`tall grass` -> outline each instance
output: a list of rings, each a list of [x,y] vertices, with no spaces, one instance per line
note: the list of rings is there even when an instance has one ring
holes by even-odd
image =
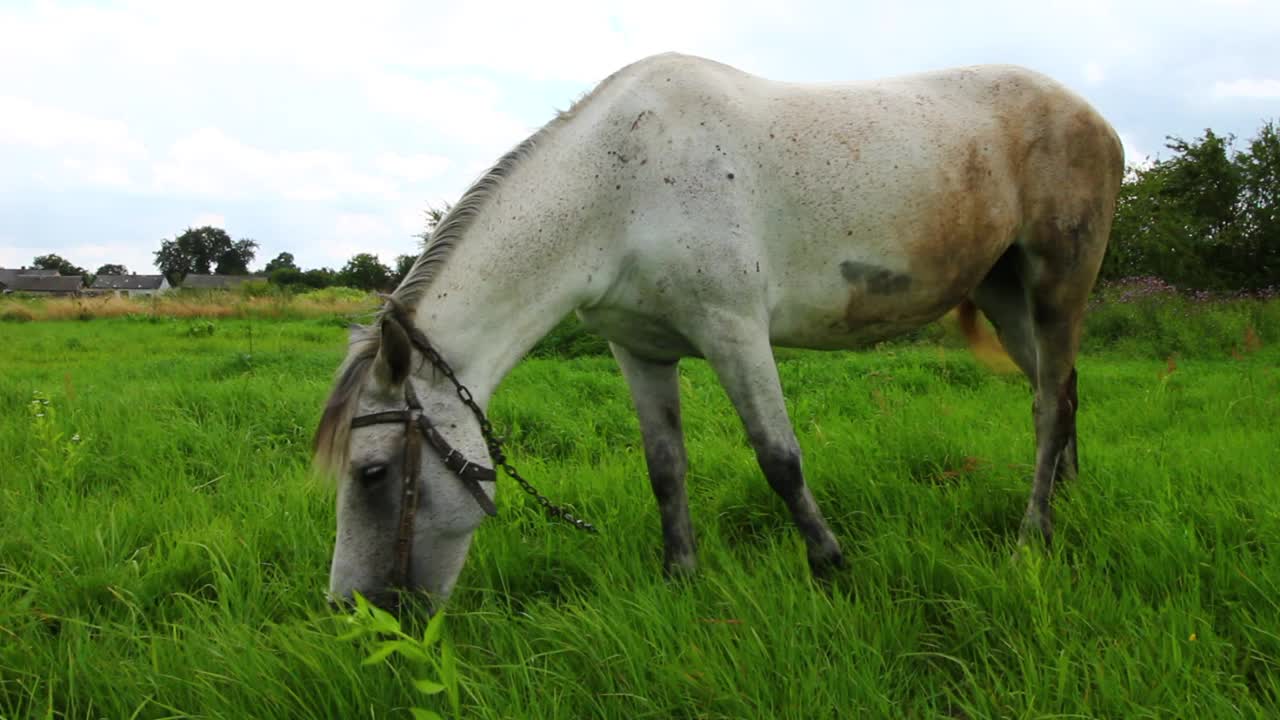
[[[690,461],[690,495],[703,569],[692,581],[662,580],[660,535],[634,415],[620,374],[607,357],[535,358],[523,362],[500,387],[491,410],[516,464],[550,496],[572,504],[604,531],[594,538],[545,521],[534,502],[504,483],[499,516],[481,528],[445,625],[460,662],[462,718],[1021,717],[1271,717],[1280,709],[1280,486],[1271,480],[1280,461],[1280,357],[1265,308],[1250,316],[1254,343],[1193,345],[1170,369],[1164,345],[1123,341],[1081,359],[1081,476],[1057,500],[1057,545],[1009,562],[1028,488],[1033,436],[1025,381],[988,372],[962,350],[921,340],[865,353],[780,353],[780,372],[812,487],[845,547],[851,567],[828,585],[810,580],[800,540],[762,478],[734,413],[705,363],[685,362],[681,379]],[[200,317],[186,320],[0,323],[0,624],[0,717],[161,718],[408,717],[407,706],[421,703],[411,667],[360,664],[369,648],[337,639],[345,628],[323,602],[334,524],[331,487],[308,472],[309,437],[346,342],[340,318],[276,320]]]
[[[248,286],[238,291],[178,291],[151,297],[125,297],[112,294],[48,298],[6,298],[0,301],[0,321],[25,322],[36,320],[87,320],[126,317],[167,318],[298,318],[370,312],[380,304],[377,297],[369,293],[348,288],[331,288],[296,294],[275,289]]]

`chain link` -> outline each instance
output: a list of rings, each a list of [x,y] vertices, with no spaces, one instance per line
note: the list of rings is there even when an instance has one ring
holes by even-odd
[[[453,370],[433,346],[427,343],[421,349],[435,368],[443,374],[453,385],[459,398],[471,411],[478,421],[490,455],[495,464],[501,467],[506,474],[517,482],[526,493],[534,498],[548,516],[553,519],[558,519],[580,530],[591,533],[598,533],[597,528],[592,524],[576,516],[567,508],[553,503],[522,476],[507,460],[503,446],[486,415],[476,402],[470,390],[458,380]]]

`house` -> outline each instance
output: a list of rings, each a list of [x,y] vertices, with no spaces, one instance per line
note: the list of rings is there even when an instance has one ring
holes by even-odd
[[[222,275],[188,274],[182,281],[180,287],[184,289],[205,290],[233,290],[238,288],[246,282],[265,281],[265,278],[257,277],[250,275]]]
[[[17,293],[59,296],[79,295],[84,285],[81,276],[77,275],[70,276],[28,275],[19,275],[4,283],[3,293]]]
[[[103,294],[112,293],[129,297],[151,296],[164,294],[172,289],[165,275],[143,275],[134,274],[130,275],[98,275],[89,290],[96,294]]]
[[[48,270],[37,268],[24,268],[15,269],[9,268],[0,268],[0,291],[7,289],[14,281],[17,277],[55,277],[59,276],[58,270]]]

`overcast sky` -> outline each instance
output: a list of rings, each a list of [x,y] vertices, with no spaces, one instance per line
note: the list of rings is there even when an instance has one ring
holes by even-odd
[[[670,50],[703,55],[770,78],[798,81],[861,79],[962,64],[1012,61],[1045,72],[1085,95],[1119,129],[1131,160],[1162,152],[1165,135],[1197,136],[1207,127],[1249,138],[1265,119],[1280,118],[1280,0],[1113,2],[1102,0],[876,2],[773,0],[480,1],[456,2],[369,0],[345,3],[219,0],[200,4],[170,0],[53,3],[0,0],[0,267],[27,265],[37,255],[53,251],[92,271],[103,263],[123,263],[135,272],[152,272],[152,251],[187,227],[212,224],[261,243],[255,269],[283,250],[292,252],[303,267],[339,267],[355,252],[373,251],[389,264],[396,254],[414,252],[425,207],[454,200],[487,165],[616,68],[649,54]]]

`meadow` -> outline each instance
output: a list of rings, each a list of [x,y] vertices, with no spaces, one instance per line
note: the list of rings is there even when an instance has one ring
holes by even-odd
[[[499,515],[481,527],[444,623],[461,678],[462,718],[1275,717],[1280,702],[1280,301],[1209,303],[1162,295],[1095,307],[1080,368],[1080,478],[1057,495],[1055,546],[1010,560],[1029,487],[1033,442],[1027,382],[978,363],[944,323],[900,342],[857,353],[778,352],[780,371],[811,485],[845,548],[850,566],[828,585],[809,578],[802,543],[763,478],[723,392],[703,362],[681,364],[691,506],[700,544],[701,574],[688,581],[663,580],[658,515],[647,483],[638,427],[623,380],[597,341],[566,325],[520,364],[499,389],[490,411],[521,471],[555,500],[570,504],[602,529],[595,537],[549,522],[513,484],[500,484]],[[413,690],[411,669],[397,661],[364,665],[368,644],[338,640],[347,623],[323,599],[334,528],[332,486],[309,471],[310,436],[345,346],[347,316],[331,313],[241,311],[221,314],[121,312],[115,317],[10,316],[0,331],[0,718],[262,718],[409,717],[409,705],[448,709]]]

